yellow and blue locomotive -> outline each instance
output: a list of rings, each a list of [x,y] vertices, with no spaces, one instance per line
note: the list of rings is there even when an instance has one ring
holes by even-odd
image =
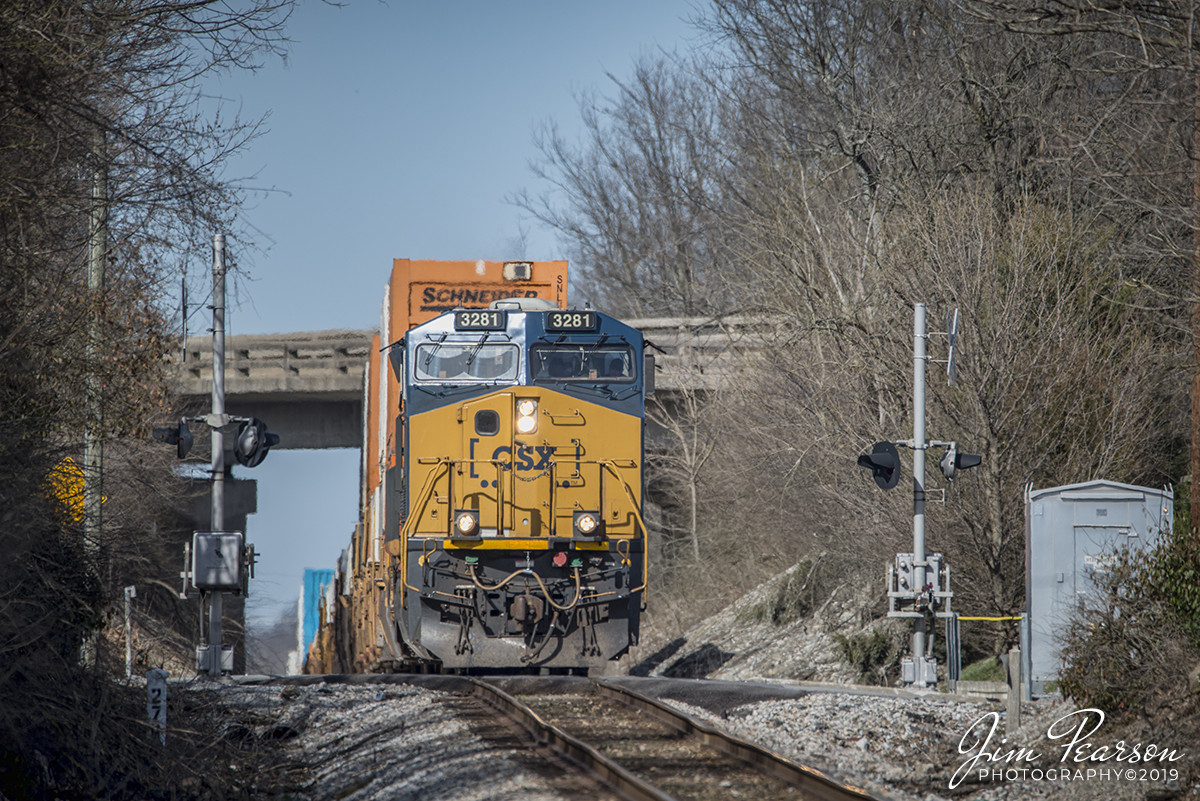
[[[593,310],[564,310],[543,298],[494,301],[488,309],[455,310],[410,330],[403,343],[403,401],[407,421],[402,462],[407,479],[392,610],[407,648],[451,667],[554,666],[575,668],[597,666],[624,653],[636,637],[647,577],[645,525],[641,518],[645,374],[640,333],[616,320]]]
[[[547,291],[515,291],[510,298],[493,299],[501,289],[522,290],[521,280],[469,296],[449,290],[447,303],[488,302],[472,309],[461,304],[410,327],[385,350],[389,367],[370,370],[379,391],[368,380],[363,519],[343,564],[331,621],[333,643],[317,641],[313,656],[329,670],[397,670],[432,665],[445,669],[542,669],[579,671],[617,659],[636,643],[648,579],[646,526],[642,516],[645,398],[653,389],[653,359],[643,356],[643,338],[637,330],[596,310],[565,309],[552,295],[564,291],[564,279],[550,277]],[[505,275],[530,276],[539,264],[551,264],[565,277],[565,263],[504,263]],[[409,287],[408,298],[422,297]]]

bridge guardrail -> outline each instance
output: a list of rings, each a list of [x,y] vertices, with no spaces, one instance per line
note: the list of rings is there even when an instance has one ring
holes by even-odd
[[[356,399],[361,395],[363,372],[370,353],[372,331],[340,331],[336,330],[272,335],[246,335],[227,337],[227,357],[226,390],[229,395],[267,395],[279,393],[297,393]],[[211,338],[189,338],[185,354],[176,356],[172,366],[174,388],[182,395],[206,395],[211,391],[212,371]]]

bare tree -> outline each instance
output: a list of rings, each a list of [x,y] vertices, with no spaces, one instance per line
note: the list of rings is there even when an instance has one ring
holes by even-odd
[[[650,455],[646,469],[653,474],[659,493],[669,499],[680,501],[678,514],[669,516],[664,533],[672,539],[683,539],[688,542],[693,563],[700,564],[703,560],[701,545],[701,482],[705,469],[715,450],[716,442],[704,425],[705,412],[711,411],[702,392],[689,388],[678,393],[678,402],[667,409],[660,399],[646,410],[647,418],[667,432],[670,443],[666,451]]]
[[[534,197],[523,191],[511,200],[560,234],[580,275],[575,286],[611,313],[635,317],[669,314],[692,315],[724,310],[726,300],[712,289],[718,277],[722,232],[718,217],[721,201],[717,180],[723,168],[718,150],[720,118],[704,82],[675,61],[645,56],[636,62],[630,79],[623,81],[611,76],[618,95],[608,100],[589,93],[578,100],[585,138],[577,146],[566,140],[553,122],[546,125],[535,140],[544,158],[530,168],[558,190]]]
[[[1081,178],[1080,189],[1092,202],[1114,209],[1118,224],[1133,225],[1144,235],[1127,250],[1130,259],[1129,280],[1154,286],[1166,321],[1186,330],[1191,353],[1181,357],[1191,389],[1190,460],[1190,508],[1200,508],[1200,398],[1200,228],[1200,73],[1197,67],[1196,4],[1188,0],[1167,0],[1163,2],[1110,2],[1106,0],[966,0],[960,4],[970,15],[1035,40],[1072,41],[1089,54],[1074,65],[1071,88],[1081,114],[1063,121],[1060,137]],[[1180,312],[1190,310],[1189,321]]]
[[[776,0],[713,0],[700,24],[716,42],[701,70],[671,78],[703,92],[693,103],[719,111],[718,125],[687,131],[688,118],[671,116],[673,142],[703,141],[711,225],[691,233],[723,268],[708,275],[737,306],[773,322],[736,384],[706,397],[676,425],[675,479],[688,562],[737,566],[747,582],[811,554],[829,554],[877,575],[881,553],[906,549],[912,503],[900,493],[880,494],[853,459],[876,440],[904,438],[911,419],[912,306],[923,302],[937,313],[960,307],[964,334],[958,388],[930,390],[930,431],[984,453],[984,467],[963,476],[945,504],[930,511],[938,547],[953,560],[965,608],[1005,615],[1021,600],[1022,488],[1029,482],[1057,484],[1097,477],[1152,483],[1177,480],[1180,394],[1175,383],[1180,341],[1169,281],[1187,215],[1153,213],[1184,188],[1155,143],[1171,137],[1176,154],[1192,133],[1166,103],[1182,89],[1167,73],[1128,70],[1134,52],[1114,30],[1101,40],[1026,36],[947,0],[900,4],[869,0],[801,4]],[[591,107],[589,147],[552,149],[541,174],[557,182],[571,214],[540,217],[588,249],[585,264],[606,264],[613,308],[649,309],[639,274],[615,267],[635,262],[619,255],[647,240],[643,229],[617,223],[656,213],[673,192],[614,191],[646,185],[644,160],[618,148],[627,128],[618,103]],[[997,630],[991,647],[1002,647],[1006,632]]]
[[[1154,483],[1166,480],[1154,447],[1168,421],[1162,398],[1170,393],[1170,351],[1156,340],[1154,323],[1117,300],[1121,268],[1108,249],[1111,232],[1098,218],[1028,200],[1006,213],[998,212],[992,192],[966,189],[948,192],[917,213],[896,220],[892,269],[899,297],[960,309],[963,321],[958,382],[955,388],[933,386],[930,425],[976,448],[985,456],[981,468],[966,475],[952,491],[954,499],[939,517],[953,535],[946,545],[954,556],[964,608],[986,608],[993,614],[1013,614],[1023,606],[1023,488],[1032,483],[1048,485],[1117,476],[1126,481]]]
[[[950,437],[977,437],[984,447],[986,469],[955,518],[976,540],[963,554],[987,554],[964,573],[974,603],[1009,612],[1020,595],[1020,499],[1023,482],[1072,480],[1104,474],[1168,481],[1168,453],[1148,447],[1170,423],[1158,410],[1170,409],[1170,341],[1162,339],[1164,314],[1140,309],[1154,299],[1129,281],[1128,255],[1155,235],[1115,204],[1075,210],[1085,172],[1076,168],[1063,136],[1064,118],[1086,113],[1087,101],[1067,79],[1086,49],[1078,43],[1023,39],[958,13],[953,5],[856,2],[814,5],[752,0],[718,0],[706,24],[730,43],[730,88],[745,109],[731,160],[738,164],[733,248],[750,272],[757,306],[788,321],[771,369],[745,403],[745,416],[767,408],[779,415],[771,440],[789,427],[802,440],[811,473],[810,491],[838,504],[836,447],[895,435],[906,426],[912,304],[962,305],[981,372],[945,406]],[[878,514],[874,502],[840,500],[847,524]],[[764,401],[778,394],[790,395],[791,404]],[[926,245],[914,248],[914,230],[922,230]]]

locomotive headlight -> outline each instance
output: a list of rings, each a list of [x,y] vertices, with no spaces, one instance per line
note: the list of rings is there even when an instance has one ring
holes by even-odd
[[[518,433],[525,434],[533,433],[537,428],[537,415],[538,405],[536,399],[519,399],[517,403],[517,413],[516,428]]]
[[[575,536],[580,537],[598,537],[602,535],[602,528],[600,516],[598,512],[586,511],[576,511],[573,515],[573,527]]]
[[[471,537],[477,537],[479,533],[479,514],[478,510],[470,509],[455,510],[452,536]]]

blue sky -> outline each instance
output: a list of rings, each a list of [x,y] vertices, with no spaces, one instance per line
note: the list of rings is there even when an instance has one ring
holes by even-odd
[[[292,48],[287,63],[269,62],[257,73],[233,75],[208,86],[229,112],[251,119],[268,114],[267,131],[224,174],[256,189],[243,213],[253,229],[240,245],[238,289],[246,303],[230,321],[230,333],[265,333],[374,325],[381,291],[393,258],[477,259],[510,257],[522,213],[503,199],[523,187],[538,188],[527,164],[538,156],[531,139],[539,124],[553,119],[567,132],[577,129],[576,93],[589,89],[610,92],[606,71],[624,78],[639,51],[685,49],[693,34],[685,19],[694,13],[688,0],[585,2],[379,2],[356,0],[342,9],[316,2],[302,2],[288,23]],[[528,222],[530,259],[560,257],[553,235]]]
[[[250,229],[230,240],[230,254],[237,263],[227,327],[229,335],[375,327],[392,259],[562,258],[554,237],[504,200],[522,188],[541,192],[527,165],[539,155],[531,142],[537,126],[552,119],[569,135],[579,129],[575,94],[589,90],[611,93],[607,72],[625,78],[636,55],[659,48],[685,51],[696,35],[687,21],[695,12],[693,0],[607,1],[413,2],[355,0],[342,8],[302,1],[289,22],[290,53],[285,64],[271,59],[257,72],[210,81],[205,90],[229,113],[251,120],[269,113],[265,132],[224,173],[255,189],[242,213]],[[258,513],[248,521],[248,537],[261,554],[250,596],[249,620],[273,617],[296,598],[304,567],[330,567],[349,539],[357,514],[358,452],[342,451],[275,451],[255,470],[238,469],[239,477],[258,479]],[[207,291],[207,253],[195,259],[192,296]],[[514,252],[522,224],[529,231],[525,253]],[[193,316],[191,332],[203,336],[208,323]]]

